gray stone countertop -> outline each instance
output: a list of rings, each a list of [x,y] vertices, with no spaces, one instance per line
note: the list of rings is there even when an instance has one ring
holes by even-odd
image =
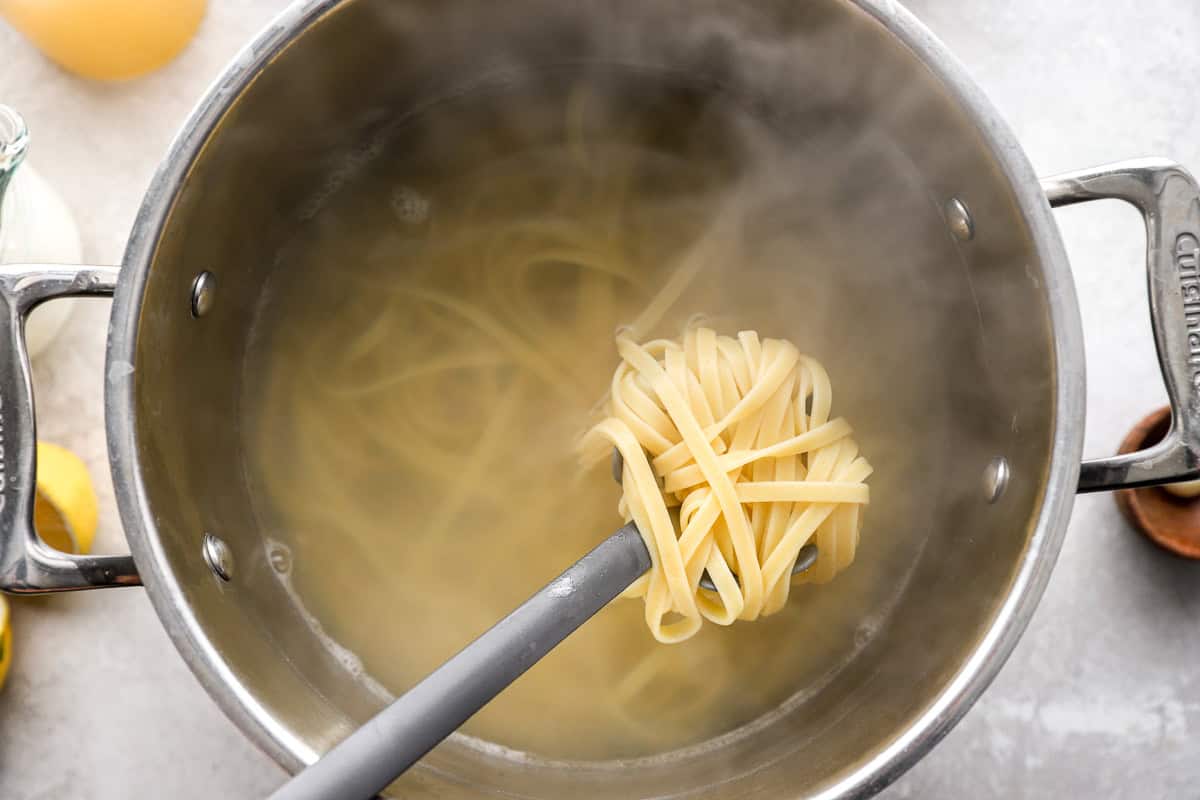
[[[942,744],[883,795],[888,798],[1115,797],[1197,797],[1200,783],[1200,567],[1159,551],[1130,530],[1107,495],[1080,497],[1056,571],[1030,627],[992,688]],[[0,798],[7,800],[260,797],[280,783],[284,775],[225,719],[179,659],[142,591],[117,590],[14,602],[17,661],[0,701]],[[1015,130],[1039,173],[1045,174],[1140,155],[1166,155],[1200,171],[1200,46],[1200,5],[1193,0],[911,0],[910,8],[947,42]],[[79,219],[87,261],[116,264],[152,170],[190,106],[231,56],[283,5],[282,0],[213,0],[198,37],[177,61],[152,76],[125,84],[101,85],[73,78],[46,62],[24,39],[0,22],[0,100],[22,111],[35,135],[31,163],[61,191]],[[1084,324],[1088,375],[1087,455],[1108,454],[1135,421],[1164,401],[1146,310],[1142,227],[1134,211],[1104,202],[1057,212],[1076,279]],[[97,551],[125,550],[106,469],[101,384],[107,301],[88,301],[35,368],[41,438],[66,445],[86,459],[102,504]]]

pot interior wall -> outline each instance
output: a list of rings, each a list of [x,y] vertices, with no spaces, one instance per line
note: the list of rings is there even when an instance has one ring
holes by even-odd
[[[175,202],[152,265],[137,335],[137,436],[145,483],[161,546],[193,611],[237,680],[297,745],[320,753],[383,702],[361,679],[361,665],[322,639],[279,575],[295,570],[328,575],[351,597],[370,579],[369,554],[350,548],[335,562],[306,564],[304,549],[271,549],[288,534],[262,505],[248,468],[262,439],[255,414],[273,353],[286,357],[276,329],[290,323],[271,310],[278,297],[307,295],[313,336],[342,309],[355,258],[319,261],[304,256],[336,206],[372,188],[379,175],[448,176],[482,167],[508,152],[558,143],[572,88],[587,82],[606,110],[664,154],[707,159],[731,186],[750,187],[742,259],[708,288],[726,299],[710,311],[717,324],[754,328],[760,318],[825,362],[834,381],[836,411],[850,419],[876,471],[858,563],[835,581],[804,596],[814,610],[852,607],[857,624],[828,633],[840,642],[841,661],[797,680],[797,694],[779,710],[716,742],[633,764],[543,762],[447,742],[401,782],[404,796],[465,796],[493,792],[525,797],[798,796],[832,784],[880,751],[935,699],[972,653],[1009,591],[1039,509],[1055,422],[1053,342],[1037,254],[1009,187],[971,121],[917,58],[868,15],[839,0],[792,3],[406,3],[348,1],[315,24],[248,86],[213,132]],[[234,551],[237,572],[228,584],[215,579],[200,557],[203,532],[219,533]],[[217,276],[215,308],[200,320],[187,313],[191,281],[205,269]],[[974,214],[974,237],[960,242],[947,225],[942,208],[957,196]],[[1013,477],[999,502],[987,503],[984,472],[997,456],[1007,459]],[[389,233],[366,212],[351,254]],[[772,257],[772,244],[799,241],[808,255],[798,263]],[[397,658],[415,643],[395,642]]]

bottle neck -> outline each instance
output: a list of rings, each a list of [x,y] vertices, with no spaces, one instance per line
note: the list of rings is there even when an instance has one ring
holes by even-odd
[[[14,110],[7,106],[0,104],[0,210],[3,209],[5,194],[11,179],[23,160],[28,146],[29,134],[23,118]]]

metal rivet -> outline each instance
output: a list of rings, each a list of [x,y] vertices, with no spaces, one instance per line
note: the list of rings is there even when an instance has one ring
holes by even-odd
[[[210,533],[205,533],[203,541],[202,550],[204,559],[214,574],[225,581],[231,580],[234,570],[233,554],[228,545],[220,538]]]
[[[994,503],[1004,494],[1010,479],[1010,469],[1008,461],[1003,457],[996,457],[989,462],[984,472],[984,485],[985,497],[989,503]]]
[[[972,239],[975,231],[973,219],[969,210],[965,203],[956,196],[947,201],[944,207],[944,214],[952,234],[959,240],[964,242]]]
[[[205,316],[213,307],[216,280],[214,275],[209,271],[205,271],[197,275],[192,284],[191,297],[191,312],[194,317],[199,318]]]

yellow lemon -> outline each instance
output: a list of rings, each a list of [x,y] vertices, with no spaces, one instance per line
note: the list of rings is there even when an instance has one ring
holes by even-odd
[[[40,537],[51,547],[67,552],[85,554],[91,551],[98,523],[98,508],[97,499],[85,465],[77,455],[60,446],[39,441],[37,445],[37,471],[35,509],[35,528]]]
[[[50,546],[62,551],[82,554],[90,552],[98,525],[98,503],[86,466],[78,456],[66,449],[54,444],[39,442],[37,446],[37,475],[34,514],[35,528],[39,536]],[[0,688],[3,687],[12,659],[12,637],[9,608],[6,598],[0,594]]]
[[[3,687],[11,661],[12,647],[12,639],[11,628],[9,624],[9,614],[7,602],[4,596],[0,594],[0,690]]]
[[[160,67],[178,54],[193,37],[205,12],[206,0],[0,0],[0,15],[61,66],[84,77],[105,80],[120,80],[138,76]]]

